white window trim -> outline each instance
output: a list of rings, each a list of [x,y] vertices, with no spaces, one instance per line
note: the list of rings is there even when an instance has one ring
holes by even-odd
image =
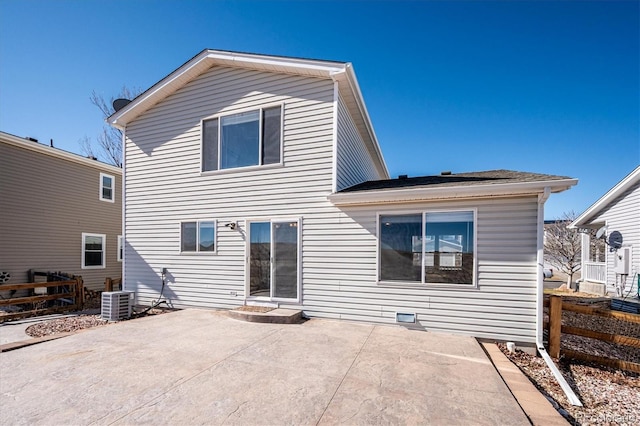
[[[81,269],[106,269],[106,235],[104,234],[86,233],[82,233],[81,250]],[[85,266],[85,238],[90,236],[93,237],[100,237],[102,240],[102,265],[90,266]]]
[[[477,239],[478,224],[477,223],[477,207],[471,208],[454,208],[448,209],[444,208],[432,209],[401,210],[381,211],[376,212],[376,276],[377,284],[382,287],[395,287],[422,288],[426,289],[431,288],[474,289],[478,289],[478,280],[477,276],[478,266]],[[422,256],[421,282],[413,281],[384,281],[380,280],[380,269],[381,265],[380,256],[380,237],[379,233],[380,227],[380,217],[383,215],[396,215],[421,214],[423,224],[425,223],[427,213],[455,213],[458,212],[473,212],[473,217],[474,229],[473,236],[474,240],[473,249],[474,259],[472,284],[452,283],[434,283],[426,282],[424,268],[425,256]],[[424,225],[422,225],[422,232],[423,254],[426,242],[426,238],[425,234],[426,230]]]
[[[240,170],[243,171],[249,171],[252,169],[260,170],[268,168],[281,167],[284,165],[284,126],[285,102],[276,102],[278,103],[267,104],[257,107],[248,107],[216,114],[204,118],[200,120],[200,174],[205,176],[207,175],[228,173]],[[259,164],[246,166],[222,169],[220,167],[221,158],[220,154],[221,136],[221,118],[254,111],[259,111]],[[263,124],[263,110],[276,107],[281,107],[280,138],[280,160],[278,163],[262,164]],[[213,119],[218,119],[218,169],[205,171],[203,167],[204,133],[204,122]]]
[[[218,236],[218,231],[217,220],[213,219],[203,219],[199,220],[184,220],[179,223],[179,253],[182,255],[212,255],[217,253],[218,249],[218,244],[217,240]],[[214,230],[214,251],[199,251],[200,241],[200,223],[204,222],[213,222]],[[196,251],[182,251],[182,223],[196,223]]]
[[[268,302],[279,302],[288,304],[301,303],[302,299],[302,231],[303,222],[302,217],[274,217],[270,218],[263,218],[245,219],[245,226],[246,239],[245,248],[245,301]],[[263,222],[272,224],[276,223],[297,222],[298,230],[298,258],[297,271],[298,275],[297,280],[297,298],[283,298],[259,296],[250,296],[250,269],[249,265],[250,249],[250,223]],[[273,254],[273,238],[271,238],[271,251]],[[271,278],[273,280],[273,270]]]
[[[118,263],[123,261],[124,249],[124,242],[123,237],[122,235],[118,235],[117,240],[117,259]]]
[[[116,194],[115,190],[116,184],[115,176],[100,172],[100,184],[99,199],[102,201],[114,203]],[[105,177],[110,178],[112,183],[111,192],[112,190],[112,197],[111,199],[105,198],[103,196],[103,178]]]

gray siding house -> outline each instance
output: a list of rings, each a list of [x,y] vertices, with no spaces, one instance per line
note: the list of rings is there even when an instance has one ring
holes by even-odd
[[[162,297],[173,307],[233,308],[253,304],[298,308],[308,316],[387,323],[416,319],[412,327],[529,343],[535,343],[540,329],[542,238],[543,205],[549,195],[575,185],[576,179],[504,170],[414,178],[390,179],[351,64],[211,50],[204,50],[107,119],[125,133],[124,287],[136,293],[137,303],[148,304]]]
[[[594,251],[594,247],[603,247],[604,244],[597,245],[593,243],[594,233],[582,232],[582,281],[579,286],[581,290],[603,295],[608,293],[621,296],[637,294],[638,273],[640,272],[640,165],[599,199],[575,220],[569,227],[587,230],[600,230],[601,237],[610,244],[602,250]]]
[[[105,277],[119,278],[123,272],[119,247],[122,242],[122,219],[121,169],[94,160],[9,134],[0,131],[0,272],[10,273],[9,283],[27,283],[29,269],[82,275],[86,289],[103,290]]]

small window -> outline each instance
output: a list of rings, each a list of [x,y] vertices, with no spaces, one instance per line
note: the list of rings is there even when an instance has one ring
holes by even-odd
[[[215,245],[216,221],[194,221],[192,222],[182,222],[181,227],[181,252],[215,252]]]
[[[82,233],[82,259],[81,264],[82,269],[101,269],[106,267],[105,256],[106,236],[103,234],[98,234]]]
[[[115,180],[114,176],[108,175],[100,172],[100,200],[105,201],[114,202],[115,198]]]
[[[119,235],[117,239],[117,261],[122,262],[123,258],[123,248],[124,250],[123,241],[123,236],[121,235]]]
[[[282,106],[277,106],[204,120],[202,126],[202,171],[210,171],[271,164],[277,164],[281,162],[282,133]]]

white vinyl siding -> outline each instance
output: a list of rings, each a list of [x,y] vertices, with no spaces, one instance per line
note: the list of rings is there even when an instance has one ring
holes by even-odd
[[[246,297],[247,224],[251,221],[266,222],[298,217],[301,221],[301,301],[284,306],[299,307],[309,316],[389,323],[395,323],[395,312],[416,312],[417,326],[429,330],[469,334],[484,337],[525,342],[535,341],[537,197],[508,198],[474,202],[459,201],[339,208],[327,200],[334,186],[334,83],[330,80],[215,66],[142,115],[126,128],[126,195],[125,226],[127,239],[126,288],[137,292],[137,303],[148,304],[157,299],[162,285],[161,268],[168,267],[165,294],[169,305],[177,308],[190,306],[227,309],[243,305]],[[377,211],[477,210],[477,288],[415,285],[383,285],[377,283]],[[201,119],[258,108],[276,103],[283,104],[283,152],[282,165],[229,170],[224,173],[201,173]],[[364,146],[348,119],[339,121],[340,186],[347,186],[378,177]],[[179,222],[199,220],[213,216],[221,223],[238,222],[237,229],[220,225],[216,237],[216,256],[183,256],[175,249],[180,246]],[[363,168],[350,174],[348,167]]]
[[[530,197],[497,199],[490,201],[461,201],[400,204],[394,207],[384,206],[384,213],[404,213],[415,210],[477,209],[476,223],[477,231],[477,288],[466,286],[438,286],[419,284],[383,283],[377,284],[377,229],[376,218],[381,206],[359,207],[344,207],[337,217],[320,225],[305,227],[304,279],[303,286],[305,312],[311,316],[391,323],[395,322],[395,312],[416,312],[418,325],[427,330],[467,334],[482,337],[533,343],[535,338],[536,280],[536,232],[537,198]]]
[[[623,247],[632,246],[632,268],[634,265],[638,274],[640,267],[640,182],[636,184],[611,203],[605,210],[591,220],[592,223],[606,223],[607,227],[607,236],[614,231],[620,232],[623,238]],[[616,275],[613,271],[614,263],[613,255],[607,249],[606,258],[607,269],[606,276],[607,291],[611,292],[615,292]],[[626,277],[625,288],[625,293],[632,287],[635,289],[637,285],[637,278],[632,274]],[[634,294],[633,289],[630,294]]]
[[[214,67],[150,110],[126,128],[126,207],[127,263],[125,277],[127,289],[137,291],[138,303],[148,303],[153,299],[157,299],[161,284],[160,271],[166,266],[171,277],[169,285],[172,305],[178,307],[193,306],[227,308],[243,304],[245,289],[245,250],[246,220],[275,220],[285,217],[326,214],[334,210],[327,199],[332,187],[333,81],[221,67]],[[200,146],[201,119],[219,114],[226,114],[275,105],[283,105],[283,156],[281,165],[228,170],[223,173],[201,173]],[[214,216],[219,223],[238,222],[238,229],[220,226],[216,236],[216,257],[180,255],[176,249],[180,246],[179,222],[200,220]]]
[[[337,191],[363,182],[382,178],[377,172],[371,155],[367,150],[360,134],[341,97],[339,97],[338,104],[338,111],[337,154],[336,165],[337,169],[336,178]]]

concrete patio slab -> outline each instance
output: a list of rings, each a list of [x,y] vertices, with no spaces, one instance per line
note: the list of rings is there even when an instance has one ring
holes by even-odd
[[[476,341],[472,338],[414,331],[398,327],[314,319],[297,325],[264,324],[236,321],[221,312],[190,309],[96,328],[71,336],[0,354],[0,424],[318,424],[425,423],[526,425],[530,423]]]

